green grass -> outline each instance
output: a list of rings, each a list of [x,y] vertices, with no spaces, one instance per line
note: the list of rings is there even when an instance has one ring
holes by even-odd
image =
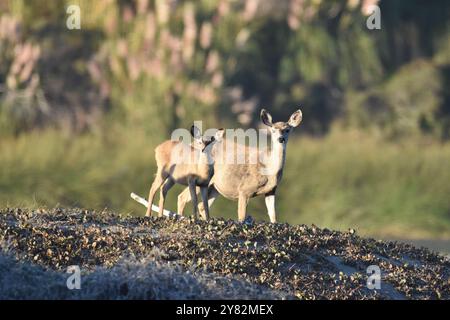
[[[288,152],[287,171],[286,179],[280,188],[281,202],[281,212],[286,212],[290,223],[314,223],[320,226],[342,229],[350,227],[360,229],[363,233],[388,237],[397,236],[410,238],[431,237],[449,237],[450,230],[450,144],[428,143],[414,139],[397,144],[387,143],[382,140],[356,132],[350,133],[335,133],[323,140],[301,139],[298,143],[297,152]]]
[[[396,143],[389,143],[375,136],[358,132],[335,131],[323,139],[293,137],[289,143],[283,180],[278,190],[277,203],[278,218],[281,222],[315,224],[322,227],[344,230],[348,228],[356,228],[361,234],[384,237],[427,238],[450,238],[450,145],[413,138]],[[129,193],[133,191],[146,196],[155,171],[153,149],[163,138],[146,136],[143,131],[136,129],[128,130],[112,127],[103,133],[93,133],[74,138],[55,131],[35,132],[15,138],[1,138],[0,143],[0,206],[23,206],[27,207],[48,206],[74,206],[98,209],[108,208],[123,214],[144,214],[144,208],[129,198]],[[212,215],[236,219],[237,203],[220,198],[212,208]],[[263,197],[250,200],[249,212],[254,218],[268,220]],[[176,210],[176,196],[183,187],[176,187],[169,194],[166,207]]]

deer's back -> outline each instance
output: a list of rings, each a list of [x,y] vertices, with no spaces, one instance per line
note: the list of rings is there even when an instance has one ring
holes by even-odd
[[[155,150],[155,157],[158,167],[162,170],[164,174],[171,177],[175,182],[183,185],[187,185],[189,179],[195,178],[198,185],[207,185],[212,175],[213,167],[206,162],[205,157],[200,150],[197,150],[192,147],[181,142],[168,140],[159,145]]]

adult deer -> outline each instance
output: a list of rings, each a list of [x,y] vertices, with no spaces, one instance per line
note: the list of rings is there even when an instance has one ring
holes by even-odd
[[[212,146],[216,141],[221,140],[224,132],[224,129],[219,129],[213,137],[209,138],[203,136],[197,127],[193,125],[190,130],[194,142],[188,145],[179,141],[167,140],[155,148],[155,157],[157,165],[157,172],[149,192],[146,216],[151,216],[151,207],[156,192],[160,187],[159,216],[162,216],[165,197],[172,186],[176,183],[189,186],[187,189],[191,194],[194,206],[193,212],[195,217],[198,217],[196,186],[200,187],[200,191],[203,203],[202,214],[205,219],[209,219],[209,210],[207,196],[209,182],[213,174],[213,161],[211,155]]]
[[[238,201],[238,217],[239,221],[244,221],[246,217],[247,204],[250,198],[261,195],[265,195],[265,202],[271,223],[276,223],[275,196],[277,187],[281,180],[286,156],[286,148],[289,135],[293,128],[297,127],[302,120],[302,113],[300,109],[293,113],[287,122],[272,122],[272,117],[267,111],[263,109],[260,116],[263,123],[268,127],[270,134],[272,147],[270,151],[259,148],[239,145],[233,141],[224,141],[223,143],[215,145],[213,153],[214,161],[214,175],[210,183],[208,190],[208,204],[210,207],[219,194],[229,199]],[[178,211],[181,215],[187,201],[192,197],[189,189],[185,189],[178,197]],[[230,158],[228,153],[231,150],[246,161],[242,163],[235,161],[234,155]],[[251,161],[251,159],[257,159],[257,161]],[[231,147],[226,144],[232,143]],[[200,207],[201,211],[205,210]]]

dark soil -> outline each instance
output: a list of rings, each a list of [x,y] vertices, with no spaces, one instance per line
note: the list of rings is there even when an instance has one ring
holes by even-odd
[[[288,298],[312,299],[450,299],[450,264],[449,259],[425,249],[401,243],[362,238],[352,230],[341,232],[318,228],[314,226],[260,223],[243,224],[221,219],[213,219],[209,221],[195,221],[189,218],[150,218],[136,217],[122,218],[110,212],[98,212],[79,209],[42,209],[38,210],[4,209],[0,211],[0,241],[4,250],[14,254],[20,261],[26,261],[59,271],[65,271],[69,265],[78,265],[84,270],[93,270],[97,267],[112,267],[129,256],[145,258],[155,249],[162,253],[158,259],[169,261],[189,273],[208,273],[220,276],[229,276],[280,292],[286,293]],[[376,264],[381,270],[381,289],[371,291],[367,286],[367,267]]]

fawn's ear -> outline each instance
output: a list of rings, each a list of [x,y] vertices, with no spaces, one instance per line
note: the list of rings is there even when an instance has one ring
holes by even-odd
[[[195,138],[193,139],[199,139],[201,138],[201,134],[200,129],[199,129],[194,125],[193,124],[190,131],[191,135]]]
[[[262,122],[266,125],[270,127],[272,127],[272,117],[264,108],[263,110],[262,108],[260,117]]]
[[[296,111],[291,115],[291,116],[288,122],[288,124],[292,127],[296,127],[301,123],[302,119],[302,113],[300,109]]]
[[[216,141],[221,141],[224,135],[225,131],[223,128],[219,128],[221,129],[218,129],[214,136]]]

